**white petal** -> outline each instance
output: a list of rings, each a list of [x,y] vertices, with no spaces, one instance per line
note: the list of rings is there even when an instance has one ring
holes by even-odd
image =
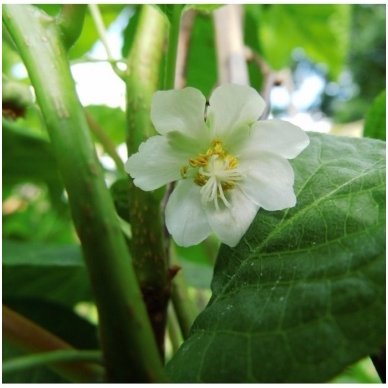
[[[165,134],[172,131],[177,131],[196,138],[204,129],[205,125],[204,120],[206,100],[202,93],[194,88],[188,87],[181,90],[158,91],[154,94],[151,109],[151,119],[157,131],[161,134]]]
[[[302,152],[309,144],[309,138],[303,130],[296,126],[288,122],[280,120],[262,120],[255,123],[251,129],[250,139],[246,146],[244,154],[248,156],[252,153],[258,153],[262,151],[271,152],[288,159],[294,158]]]
[[[220,136],[224,139],[231,131],[240,129],[245,126],[250,125],[258,119],[264,110],[265,106],[265,102],[261,97],[256,90],[250,87],[240,85],[226,84],[215,89],[211,96],[209,101],[210,105],[208,109],[208,120],[214,132],[214,136]]]
[[[267,153],[263,153],[255,160],[250,162],[247,171],[247,176],[241,184],[242,191],[261,207],[267,210],[275,211],[295,206],[296,200],[293,188],[294,178],[294,172],[289,162],[285,159],[273,154]],[[243,169],[249,162],[244,162],[241,167]]]
[[[165,213],[166,219],[166,225],[169,232],[172,236],[177,244],[181,246],[189,246],[197,244],[204,240],[211,232],[201,201],[200,191],[200,187],[194,184],[192,180],[187,179],[179,182],[170,197],[167,204]]]
[[[141,144],[138,152],[132,155],[127,161],[125,165],[126,170],[134,180],[134,184],[143,190],[148,191],[156,189],[168,183],[181,178],[180,168],[187,163],[187,159],[184,158],[181,153],[175,151],[170,145],[167,138],[162,136],[154,136]]]
[[[207,214],[208,221],[213,231],[220,239],[224,243],[232,247],[236,246],[249,227],[260,208],[246,196],[237,188],[235,188],[230,192],[230,196],[228,199],[231,206],[228,208],[224,206],[221,207],[217,210],[214,205],[210,203],[205,209]]]

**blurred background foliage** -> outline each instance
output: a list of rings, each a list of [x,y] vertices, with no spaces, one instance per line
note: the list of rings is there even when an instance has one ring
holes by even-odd
[[[44,124],[25,70],[9,36],[3,28],[2,54],[3,147],[3,299],[10,307],[60,335],[70,343],[84,348],[93,347],[96,342],[95,311],[81,252],[68,209],[67,197],[53,157]],[[376,121],[365,128],[365,135],[385,139],[385,87],[386,83],[385,58],[386,16],[385,5],[351,5],[347,4],[307,5],[244,5],[244,41],[251,54],[247,56],[251,84],[260,91],[265,87],[266,78],[265,69],[275,76],[270,97],[273,116],[291,118],[301,112],[313,117],[310,130],[317,130],[319,119],[329,122],[331,132],[348,135],[347,128],[352,125],[351,135],[361,135],[365,115]],[[186,84],[199,88],[207,97],[217,83],[217,63],[212,13],[196,11],[193,19],[187,62]],[[210,283],[219,241],[209,239],[201,245],[188,248],[175,247],[175,253],[183,269],[179,276],[184,276],[190,288],[190,294],[201,310],[210,298]],[[110,27],[109,40],[118,59],[128,54],[138,19],[139,5],[100,5],[105,26]],[[121,104],[94,102],[79,95],[88,115],[106,133],[124,161],[125,124],[124,95]],[[101,44],[91,16],[87,13],[81,36],[68,54],[72,64],[86,63],[91,74],[102,58],[95,53]],[[379,382],[371,363],[366,359],[348,369],[333,382]],[[111,185],[123,176],[116,168],[96,137],[96,147],[106,172],[107,184]],[[9,381],[43,381],[47,371],[36,371],[27,376],[10,376]],[[58,14],[61,5],[38,5],[50,15]],[[302,91],[305,103],[298,107],[293,98]],[[5,357],[15,355],[14,351],[5,343]],[[104,95],[110,85],[105,83],[100,86],[100,94]],[[83,81],[82,77],[74,77],[78,87]],[[318,82],[318,88],[307,82],[312,79]],[[97,92],[89,85],[91,96]],[[95,84],[102,82],[102,78],[95,78]],[[171,349],[171,343],[167,339],[167,349]],[[378,135],[372,133],[377,127]],[[338,128],[337,123],[346,124]],[[355,121],[357,129],[352,128]]]

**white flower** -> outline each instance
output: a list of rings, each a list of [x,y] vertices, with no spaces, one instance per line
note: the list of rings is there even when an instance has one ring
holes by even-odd
[[[214,90],[206,110],[206,100],[200,91],[190,87],[181,90],[157,91],[153,98],[150,118],[159,134],[150,138],[140,145],[139,151],[126,161],[126,170],[134,179],[134,184],[145,191],[154,190],[170,182],[178,181],[166,207],[166,226],[178,245],[188,246],[200,243],[213,231],[222,242],[232,247],[236,245],[247,230],[260,207],[273,211],[295,206],[296,200],[293,188],[294,178],[293,170],[287,159],[295,158],[309,143],[309,138],[301,129],[287,122],[276,120],[257,121],[264,110],[265,103],[258,93],[251,87],[228,84]]]

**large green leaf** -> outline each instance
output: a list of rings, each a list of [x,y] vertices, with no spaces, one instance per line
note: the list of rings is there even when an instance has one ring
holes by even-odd
[[[37,298],[62,304],[72,306],[79,301],[91,300],[91,294],[89,282],[79,246],[71,245],[48,245],[40,243],[25,243],[8,240],[3,240],[3,299],[26,298]]]
[[[295,188],[298,200],[296,207],[284,211],[270,212],[260,210],[250,229],[236,248],[221,247],[217,260],[212,286],[213,295],[206,309],[196,320],[189,337],[166,368],[172,379],[179,382],[323,382],[332,378],[348,365],[375,351],[384,343],[385,331],[385,143],[377,140],[343,138],[310,133],[311,143],[301,156],[292,162],[296,176]]]
[[[380,93],[374,101],[368,112],[366,117],[363,135],[366,137],[384,140],[386,139],[386,90]]]
[[[312,60],[318,62],[323,62],[329,65],[329,73],[333,78],[339,75],[345,60],[347,51],[349,27],[350,6],[345,4],[285,4],[266,6],[260,16],[258,23],[258,29],[264,57],[274,68],[279,69],[290,64],[292,50],[300,46]]]

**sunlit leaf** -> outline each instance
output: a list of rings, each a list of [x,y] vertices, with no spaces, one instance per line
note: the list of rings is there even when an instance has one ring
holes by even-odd
[[[302,48],[313,61],[326,63],[329,67],[329,73],[333,78],[337,77],[342,69],[346,57],[349,35],[350,6],[345,4],[284,4],[266,6],[260,14],[261,18],[257,21],[259,37],[264,56],[272,67],[279,69],[290,64],[292,51],[298,47]]]
[[[332,378],[347,366],[377,350],[385,342],[385,143],[378,140],[342,138],[310,133],[311,145],[292,163],[296,174],[295,187],[298,199],[296,207],[284,211],[268,212],[261,210],[240,244],[234,249],[222,246],[217,260],[212,286],[213,295],[205,311],[199,315],[192,328],[191,335],[168,365],[168,372],[175,382],[254,382],[281,383],[324,382]]]
[[[367,114],[363,133],[364,137],[375,138],[375,139],[386,140],[386,91],[384,90],[374,101]]]

